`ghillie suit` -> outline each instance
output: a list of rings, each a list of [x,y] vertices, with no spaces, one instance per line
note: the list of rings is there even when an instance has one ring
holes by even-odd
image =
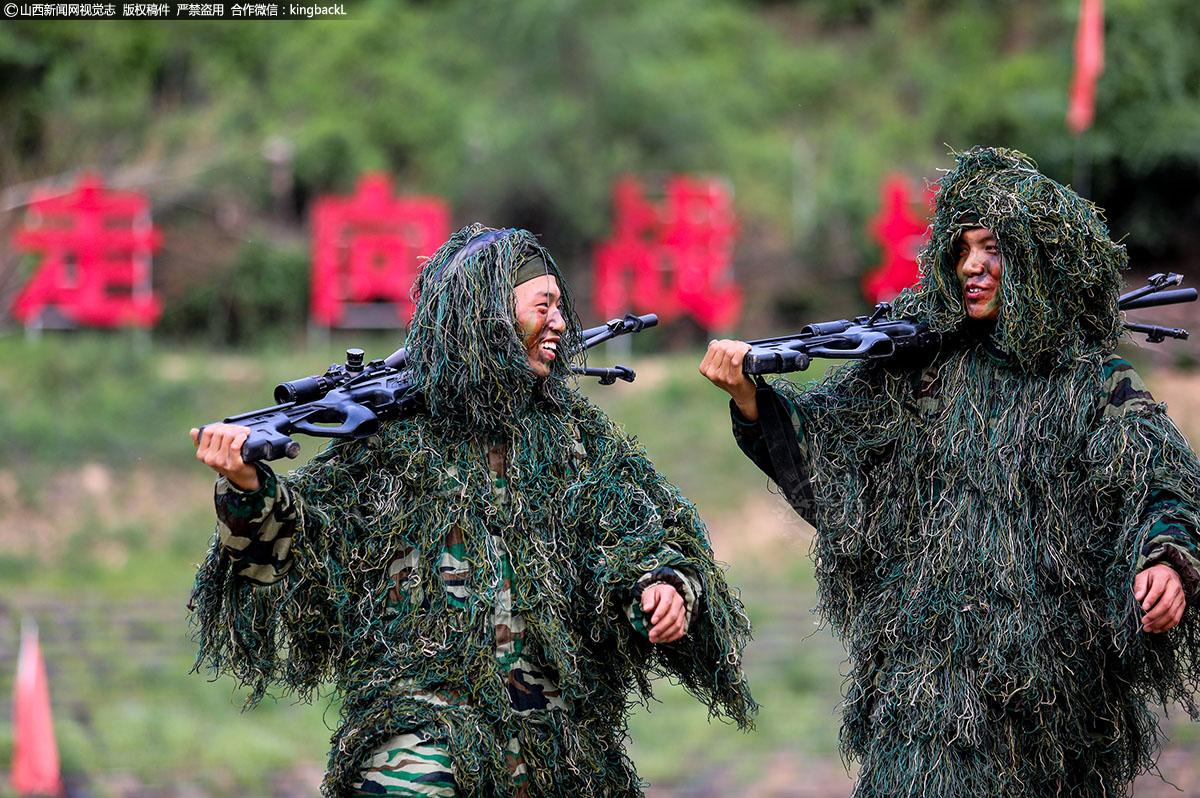
[[[425,776],[462,796],[640,796],[635,770],[622,749],[629,700],[649,697],[651,676],[671,675],[718,713],[749,727],[755,706],[738,663],[750,630],[741,605],[724,581],[695,508],[653,468],[643,449],[571,387],[566,343],[580,330],[566,296],[562,307],[569,326],[548,379],[535,379],[513,320],[514,270],[532,259],[557,276],[553,261],[532,235],[521,231],[493,231],[474,225],[459,231],[426,263],[414,288],[418,303],[408,340],[410,363],[428,411],[387,425],[374,439],[333,444],[304,467],[282,478],[263,469],[261,490],[243,494],[222,478],[217,486],[218,537],[198,574],[195,593],[199,663],[248,685],[251,705],[274,689],[308,698],[330,681],[344,700],[323,791],[326,796],[350,795],[362,769],[385,758],[390,745],[419,757],[422,745],[433,745]],[[667,580],[688,600],[689,632],[675,644],[651,645],[637,599],[645,585]]]
[[[844,755],[861,763],[856,796],[1122,796],[1135,776],[1153,766],[1159,735],[1149,703],[1179,700],[1196,719],[1200,609],[1193,606],[1168,634],[1144,634],[1133,592],[1134,576],[1153,563],[1168,562],[1180,574],[1191,605],[1199,602],[1200,463],[1161,405],[1156,405],[1129,364],[1112,354],[1120,332],[1117,300],[1126,259],[1091,204],[1039,173],[1026,155],[994,148],[957,154],[957,167],[940,181],[931,240],[922,252],[922,281],[896,299],[897,309],[946,333],[951,342],[927,364],[853,362],[802,388],[780,380],[772,385],[796,427],[813,494],[819,613],[849,649],[841,742]],[[1004,258],[998,322],[987,326],[966,320],[954,249],[967,226],[992,229]],[[760,429],[735,415],[735,435],[746,453],[772,474]]]

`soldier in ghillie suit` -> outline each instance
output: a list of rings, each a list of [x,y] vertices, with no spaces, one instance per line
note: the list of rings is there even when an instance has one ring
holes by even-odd
[[[864,361],[843,365],[811,385],[775,381],[763,400],[776,402],[800,441],[797,507],[815,523],[813,553],[819,585],[819,614],[849,650],[840,744],[846,757],[860,762],[856,797],[1111,796],[1126,794],[1134,777],[1153,767],[1160,734],[1149,704],[1177,700],[1196,718],[1200,618],[1194,608],[1199,582],[1200,461],[1128,363],[1113,353],[1123,328],[1116,304],[1127,259],[1092,204],[1041,174],[1026,156],[1010,150],[979,148],[957,155],[957,166],[940,181],[930,241],[921,254],[922,282],[898,296],[896,309],[946,335],[944,348],[922,364]],[[741,449],[774,479],[753,384],[740,370],[747,344],[720,340],[711,344],[700,371],[733,396],[734,435]]]
[[[742,606],[725,582],[695,508],[655,470],[642,448],[573,388],[570,361],[580,356],[577,319],[555,263],[530,233],[470,226],[459,231],[426,262],[413,288],[417,304],[407,342],[409,362],[425,411],[387,424],[371,439],[335,443],[287,477],[240,459],[246,429],[222,424],[193,433],[198,457],[216,470],[217,535],[194,590],[199,663],[249,685],[251,705],[273,689],[310,698],[325,682],[334,684],[343,704],[323,789],[324,795],[551,796],[639,796],[639,780],[623,749],[630,698],[650,696],[650,677],[669,674],[720,714],[747,728],[755,708],[739,663],[750,630]]]

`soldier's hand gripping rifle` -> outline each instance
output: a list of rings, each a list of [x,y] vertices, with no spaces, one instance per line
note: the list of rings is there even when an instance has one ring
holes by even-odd
[[[806,370],[814,358],[859,359],[878,359],[912,355],[916,357],[934,352],[943,345],[943,336],[922,323],[907,319],[890,319],[891,305],[880,303],[872,315],[807,325],[798,334],[750,341],[751,348],[743,358],[743,372],[749,376]],[[1169,273],[1153,275],[1146,285],[1120,296],[1118,306],[1121,311],[1192,301],[1198,299],[1195,288],[1164,290],[1181,283],[1182,275]],[[1134,332],[1146,334],[1148,342],[1157,343],[1169,338],[1187,339],[1188,331],[1126,321],[1125,327]]]
[[[423,398],[413,387],[411,375],[407,368],[407,350],[401,347],[386,358],[365,363],[362,349],[348,349],[346,364],[332,364],[325,373],[279,384],[273,393],[277,405],[225,418],[224,422],[247,427],[252,431],[241,449],[244,462],[266,461],[297,457],[301,447],[290,436],[299,432],[311,436],[343,439],[368,437],[378,432],[381,422],[401,418],[418,411],[423,407]],[[579,349],[587,349],[619,335],[637,332],[657,324],[657,315],[627,315],[581,332]],[[636,375],[629,367],[619,364],[609,368],[571,367],[576,374],[599,377],[601,384],[613,384],[617,379],[632,382]]]

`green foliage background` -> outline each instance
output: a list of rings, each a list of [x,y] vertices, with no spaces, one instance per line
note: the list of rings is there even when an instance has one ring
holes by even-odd
[[[719,174],[735,188],[742,229],[735,267],[754,292],[747,311],[765,327],[795,310],[853,304],[857,279],[879,256],[863,225],[876,210],[879,180],[889,171],[929,180],[950,163],[947,149],[994,143],[1026,150],[1053,176],[1095,197],[1139,265],[1196,266],[1200,219],[1200,6],[1188,0],[1111,0],[1107,5],[1106,70],[1099,83],[1096,125],[1076,141],[1064,129],[1077,0],[812,0],[794,3],[723,0],[556,0],[411,2],[349,0],[349,21],[277,22],[6,22],[0,33],[0,181],[12,188],[11,211],[31,183],[64,181],[81,169],[101,170],[113,183],[147,191],[167,239],[155,272],[168,310],[161,332],[243,344],[265,327],[293,334],[302,327],[305,285],[290,281],[284,293],[264,280],[232,286],[226,278],[237,263],[289,263],[306,256],[306,213],[314,196],[351,190],[361,171],[378,168],[396,176],[399,190],[445,196],[458,224],[477,220],[537,230],[585,290],[590,250],[609,232],[610,182],[624,172],[649,178],[679,171]],[[0,261],[0,299],[19,283],[19,265]]]

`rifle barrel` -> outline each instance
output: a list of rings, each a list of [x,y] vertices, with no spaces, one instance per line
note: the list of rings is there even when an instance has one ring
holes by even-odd
[[[1125,322],[1124,327],[1134,333],[1146,334],[1149,343],[1161,343],[1168,337],[1181,340],[1188,340],[1189,334],[1186,329],[1178,328],[1167,328],[1153,325]]]
[[[1165,291],[1160,291],[1148,294],[1119,303],[1119,310],[1129,310],[1173,304],[1196,301],[1198,296],[1196,288],[1185,288]]]
[[[583,344],[583,349],[588,349],[619,335],[638,332],[646,328],[656,326],[658,322],[657,314],[647,314],[639,316],[628,314],[624,318],[614,319],[605,324],[583,330],[580,334]]]

